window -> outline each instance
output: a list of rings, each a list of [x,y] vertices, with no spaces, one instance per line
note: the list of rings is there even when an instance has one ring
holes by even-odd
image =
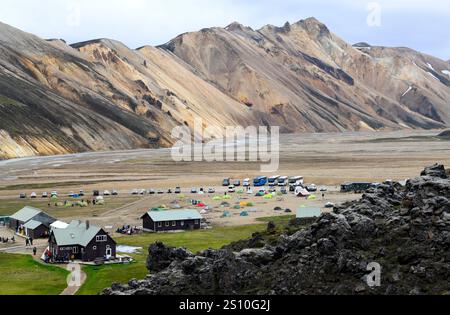
[[[72,249],[73,254],[78,254],[79,252],[79,251],[78,247],[73,247],[73,251]]]
[[[198,225],[200,223],[199,220],[195,220],[195,224]]]
[[[162,227],[162,222],[158,222],[158,227],[162,228],[160,227]]]
[[[172,223],[172,227],[176,227],[176,221],[173,221]]]
[[[170,226],[170,222],[168,220],[165,224],[166,227],[169,227]]]
[[[182,220],[180,223],[181,226],[184,226],[185,224],[184,220],[183,222]]]
[[[97,250],[97,246],[93,246],[93,249],[94,251]]]
[[[99,242],[106,242],[107,240],[107,236],[105,235],[100,235],[96,236],[96,241]]]
[[[110,245],[107,245],[106,248],[109,249],[111,248]]]

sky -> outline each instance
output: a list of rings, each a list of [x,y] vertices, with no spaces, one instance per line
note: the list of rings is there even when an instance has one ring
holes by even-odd
[[[446,60],[450,60],[450,5],[447,0],[281,0],[49,0],[1,0],[0,21],[44,38],[61,38],[72,43],[99,38],[117,39],[133,49],[145,45],[157,45],[165,43],[179,34],[190,31],[196,31],[206,27],[219,26],[223,28],[235,20],[256,30],[267,24],[282,25],[287,21],[292,23],[308,17],[315,17],[327,25],[331,31],[350,43],[365,42],[374,45],[409,47]]]

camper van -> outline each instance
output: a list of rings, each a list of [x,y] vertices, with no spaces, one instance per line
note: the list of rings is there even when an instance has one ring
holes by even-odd
[[[249,187],[250,185],[250,180],[251,179],[248,178],[244,179],[243,183],[243,187]]]
[[[280,175],[276,175],[278,176],[273,176],[269,178],[268,177],[268,182],[269,186],[275,186],[277,185],[277,181],[280,177]]]
[[[284,187],[282,186],[287,186],[288,182],[288,177],[286,176],[281,176],[283,177],[279,177],[278,180],[278,186]]]
[[[289,178],[289,183],[290,191],[295,191],[295,188],[304,184],[304,178],[301,176],[294,176]]]
[[[265,176],[261,176],[254,179],[254,186],[257,187],[265,186],[267,183],[268,178]]]

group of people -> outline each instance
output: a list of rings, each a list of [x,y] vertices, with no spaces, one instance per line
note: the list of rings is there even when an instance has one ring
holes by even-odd
[[[1,243],[6,244],[10,242],[11,241],[13,243],[15,243],[15,238],[14,235],[11,239],[3,237],[0,238]]]
[[[116,233],[120,234],[129,235],[133,235],[138,233],[138,231],[137,227],[133,227],[129,225],[125,225],[121,228],[118,228],[116,231]]]

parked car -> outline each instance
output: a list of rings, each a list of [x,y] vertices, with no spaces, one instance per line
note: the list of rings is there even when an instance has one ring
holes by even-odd
[[[209,194],[214,194],[215,193],[215,189],[213,188],[209,188],[208,191]]]
[[[287,188],[286,187],[282,187],[280,190],[281,193],[285,195],[288,194]]]
[[[150,189],[149,191],[148,189],[148,194],[152,195],[156,194],[156,191],[154,189]]]
[[[175,192],[175,194],[181,194],[181,188],[180,187],[176,187]]]
[[[135,190],[132,190],[131,194],[134,195],[138,195],[139,194],[139,190],[137,189],[133,189]]]
[[[324,187],[324,186],[320,188],[320,192],[327,192],[328,191],[327,187]]]
[[[197,188],[192,188],[191,191],[192,194],[197,194],[198,191]]]
[[[106,189],[103,193],[104,196],[110,196],[111,194],[111,192],[107,190]]]
[[[52,191],[51,196],[52,197],[58,197],[58,192],[56,191]]]
[[[73,198],[75,194],[72,190],[70,193],[69,191],[68,197]]]
[[[225,186],[230,186],[231,182],[231,179],[229,178],[225,178],[223,181],[223,182],[222,186],[227,187]]]
[[[311,184],[307,186],[307,190],[310,192],[316,192],[318,189],[316,185],[315,184]]]
[[[46,192],[42,193],[42,198],[48,198],[48,194],[49,193]]]
[[[231,193],[235,193],[236,191],[235,186],[234,185],[230,185],[228,188],[228,192]]]
[[[270,194],[271,193],[277,192],[277,189],[275,187],[271,186],[269,190]]]
[[[239,187],[241,185],[241,181],[239,180],[235,180],[234,182],[234,186],[237,187]]]
[[[250,178],[246,178],[245,180],[244,178],[243,185],[245,187],[250,187],[251,186],[250,182]]]
[[[145,195],[146,191],[145,189],[141,189],[139,192],[140,195]]]
[[[170,194],[172,194],[173,193],[172,189],[168,189],[167,193]]]
[[[159,190],[158,189],[157,194],[161,195],[159,194],[164,194],[164,191],[163,190]]]
[[[119,194],[120,193],[116,190],[113,190],[112,192],[112,196],[118,196]]]
[[[96,197],[100,196],[100,191],[98,190],[94,190],[93,192],[93,196]]]
[[[325,208],[334,208],[335,204],[334,206],[334,203],[328,202],[325,206]]]
[[[24,193],[20,193],[19,198],[22,199],[26,199],[27,197],[28,196]]]
[[[37,196],[36,192],[32,192],[30,196],[31,199],[36,199],[37,197]]]

